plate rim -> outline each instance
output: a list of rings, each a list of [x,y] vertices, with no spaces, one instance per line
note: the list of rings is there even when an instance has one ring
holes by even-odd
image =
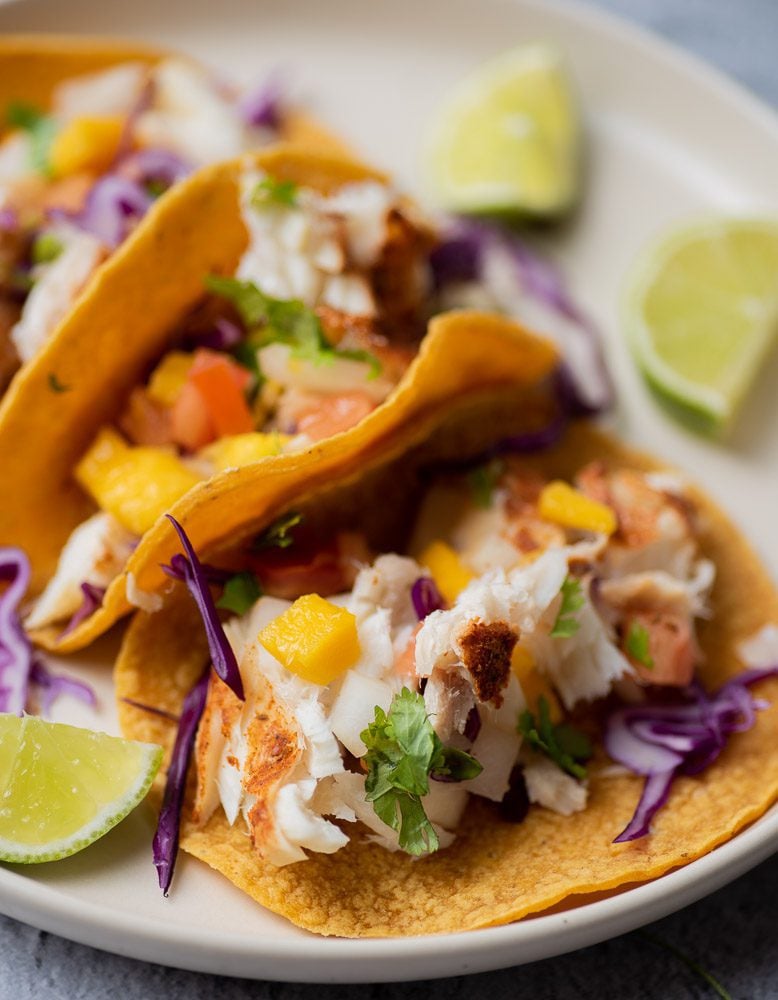
[[[253,936],[194,930],[96,903],[80,901],[75,914],[73,900],[55,888],[27,878],[16,868],[0,868],[0,913],[87,946],[136,959],[199,972],[278,981],[324,983],[400,982],[478,973],[549,958],[615,937],[676,911],[727,884],[778,851],[778,803],[735,836],[694,861],[657,878],[614,895],[561,912],[530,917],[505,925],[450,934],[361,939],[326,938],[313,934],[287,939],[274,938],[263,947]],[[649,51],[710,92],[716,102],[723,101],[778,145],[778,111],[744,84],[695,53],[607,8],[592,6],[582,0],[493,0],[494,4],[528,7],[541,16],[549,11],[618,42]],[[0,0],[5,8],[21,6],[22,0]],[[402,957],[402,967],[387,964]],[[516,953],[508,958],[509,946],[516,945]]]

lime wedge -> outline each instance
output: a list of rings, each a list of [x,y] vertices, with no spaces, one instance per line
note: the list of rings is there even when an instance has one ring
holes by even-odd
[[[778,332],[778,222],[751,220],[721,219],[674,232],[647,250],[636,266],[625,299],[625,322],[634,355],[650,385],[684,417],[703,430],[718,432],[726,428],[742,402]]]
[[[550,46],[538,43],[511,50],[481,66],[458,85],[441,111],[431,135],[426,158],[426,171],[431,194],[448,211],[471,213],[517,212],[541,216],[555,215],[567,209],[575,199],[579,188],[579,120],[577,107],[560,52]]]
[[[160,765],[163,750],[155,745],[126,740],[30,716],[19,717],[5,714],[0,717],[0,860],[21,863],[34,863],[60,859],[75,853],[99,838],[126,816],[145,796]]]

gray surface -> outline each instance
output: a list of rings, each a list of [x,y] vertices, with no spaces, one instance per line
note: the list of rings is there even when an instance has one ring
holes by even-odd
[[[377,986],[325,987],[261,983],[182,972],[101,953],[0,917],[0,1000],[102,1000],[119,996],[124,1000],[144,1000],[163,996],[168,1000],[249,1000],[351,1000],[368,996],[381,1000],[442,1000],[446,998],[531,998],[537,1000],[693,1000],[716,996],[715,991],[664,948],[637,932],[568,956],[495,973],[438,982]],[[762,1000],[778,997],[778,951],[775,946],[775,930],[778,919],[778,855],[732,885],[705,900],[649,927],[646,933],[672,943],[717,977],[735,999]],[[600,5],[642,23],[719,66],[771,102],[778,106],[778,2],[771,0],[597,0]]]

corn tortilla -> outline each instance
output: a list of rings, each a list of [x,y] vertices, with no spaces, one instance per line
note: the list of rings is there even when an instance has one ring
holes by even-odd
[[[778,796],[778,679],[761,683],[757,695],[771,703],[750,731],[734,735],[718,760],[701,776],[675,780],[669,802],[656,817],[651,835],[625,845],[611,842],[632,816],[643,782],[635,776],[603,776],[601,753],[590,768],[590,799],[585,811],[566,817],[534,806],[521,825],[504,822],[492,804],[472,799],[452,847],[418,861],[370,843],[351,824],[352,840],[342,851],[278,869],[263,861],[253,849],[241,820],[229,828],[221,808],[201,830],[185,819],[181,845],[270,910],[313,932],[350,938],[445,933],[501,924],[658,877],[708,852],[764,813]],[[705,658],[700,674],[706,688],[713,688],[742,669],[735,656],[735,646],[768,622],[778,622],[778,593],[751,548],[731,521],[701,491],[690,491],[699,512],[701,553],[716,562],[717,576],[711,599],[712,619],[701,624],[699,637]],[[472,432],[472,407],[466,421],[452,409],[428,440],[362,475],[322,488],[304,486],[294,506],[328,522],[352,523],[356,510],[374,545],[380,537],[393,548],[413,504],[414,469],[433,459],[476,452],[483,443]],[[177,713],[187,690],[208,660],[193,604],[177,584],[164,610],[154,615],[138,613],[130,626],[116,668],[116,694]],[[611,465],[649,471],[660,464],[584,424],[574,425],[560,446],[527,460],[548,475],[570,478],[580,466],[597,457]],[[120,701],[120,720],[126,737],[160,742],[169,749],[176,726]],[[388,488],[412,498],[387,519],[385,504],[369,504],[370,497],[384,497]],[[503,426],[504,410],[489,420],[487,403],[480,410],[483,427]],[[291,505],[287,497],[262,515],[269,521]]]

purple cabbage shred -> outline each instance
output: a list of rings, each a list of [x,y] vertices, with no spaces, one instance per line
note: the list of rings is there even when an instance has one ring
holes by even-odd
[[[179,842],[181,815],[186,784],[186,777],[200,719],[205,706],[210,672],[208,667],[185,698],[167,774],[162,806],[153,842],[153,861],[157,869],[159,886],[167,897],[173,877]]]
[[[685,690],[687,701],[681,704],[647,704],[617,709],[608,719],[605,732],[605,746],[609,755],[632,772],[647,777],[632,820],[613,842],[631,841],[647,835],[655,815],[667,801],[674,778],[678,775],[695,775],[706,769],[718,758],[731,734],[747,730],[755,723],[756,711],[765,704],[753,698],[748,688],[755,683],[778,674],[777,666],[747,670],[730,680],[709,696],[698,682]]]
[[[141,219],[152,205],[154,198],[137,182],[112,173],[99,179],[90,190],[84,207],[80,213],[72,215],[58,211],[49,213],[53,217],[64,217],[79,228],[95,236],[110,249],[117,248],[128,234],[132,225]]]
[[[283,99],[285,87],[279,73],[275,73],[254,89],[248,92],[243,96],[238,105],[238,112],[240,117],[247,125],[279,130],[283,120]]]
[[[54,703],[60,696],[67,695],[72,696],[92,708],[97,708],[97,698],[93,689],[89,684],[64,674],[53,674],[39,659],[34,659],[31,666],[30,679],[33,684],[40,689],[39,700],[40,713],[44,718],[49,716]]]
[[[415,612],[420,621],[424,619],[433,612],[445,608],[445,603],[433,579],[429,577],[420,577],[414,583],[411,590],[411,598]]]
[[[32,664],[32,648],[21,623],[18,608],[28,587],[30,576],[30,565],[27,556],[20,548],[3,546],[0,550],[0,583],[6,582],[7,586],[0,593],[0,712],[18,715],[23,714],[27,700]]]
[[[60,636],[60,640],[77,628],[79,624],[92,615],[102,604],[106,592],[105,588],[83,581],[80,586],[83,595],[81,605],[74,613]]]
[[[208,576],[183,528],[169,513],[167,517],[175,529],[187,555],[178,554],[174,555],[168,568],[163,566],[164,571],[175,578],[182,579],[194,599],[204,624],[214,670],[240,700],[244,700],[244,692],[242,680],[234,653],[224,632],[209,586]]]

